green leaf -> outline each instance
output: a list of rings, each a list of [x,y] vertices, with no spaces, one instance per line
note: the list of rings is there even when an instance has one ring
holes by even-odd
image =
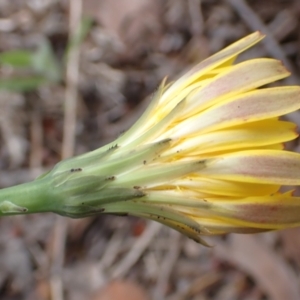
[[[39,47],[36,52],[37,53],[32,54],[31,61],[31,63],[33,70],[41,74],[49,80],[53,82],[59,82],[62,76],[62,71],[60,66],[56,58],[52,48],[48,40],[44,39],[42,43],[40,43]]]
[[[7,90],[21,92],[31,91],[36,89],[46,82],[48,81],[45,78],[41,77],[25,77],[23,78],[17,78],[1,79],[0,82],[0,90]]]
[[[67,51],[66,49],[64,61],[66,61],[67,58],[70,51],[75,47],[79,47],[82,42],[83,42],[91,27],[93,22],[91,21],[94,21],[90,18],[85,16],[85,17],[82,18],[81,22],[78,27],[73,36],[71,36],[67,46]]]
[[[27,68],[31,67],[32,55],[32,53],[28,51],[24,50],[12,50],[14,51],[9,51],[1,53],[0,56],[0,63],[3,64],[11,66],[17,68]]]
[[[92,19],[88,17],[83,17],[79,26],[74,35],[70,41],[69,46],[72,47],[77,46],[77,47],[82,43],[89,31],[92,25]]]

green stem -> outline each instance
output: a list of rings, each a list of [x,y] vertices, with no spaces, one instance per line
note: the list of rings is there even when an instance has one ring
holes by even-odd
[[[51,190],[49,180],[45,179],[38,180],[3,189],[0,189],[0,216],[14,215],[19,214],[28,214],[42,212],[54,212],[58,210],[56,206],[58,202],[53,199],[51,195]]]

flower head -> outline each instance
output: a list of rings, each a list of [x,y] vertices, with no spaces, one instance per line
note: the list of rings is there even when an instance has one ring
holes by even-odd
[[[234,62],[238,55],[261,40],[263,37],[258,31],[242,39],[198,64],[175,82],[170,84],[163,82],[156,92],[150,105],[146,111],[133,127],[111,144],[81,156],[59,163],[46,177],[51,179],[51,197],[59,199],[51,210],[58,213],[74,217],[81,217],[98,213],[130,214],[155,220],[173,228],[202,243],[200,236],[233,232],[240,233],[250,233],[278,229],[300,225],[300,198],[292,196],[292,192],[279,192],[282,186],[300,185],[300,155],[283,149],[283,143],[297,138],[296,125],[277,118],[300,108],[300,87],[294,86],[259,88],[290,75],[280,61],[266,58],[254,59],[236,64]]]

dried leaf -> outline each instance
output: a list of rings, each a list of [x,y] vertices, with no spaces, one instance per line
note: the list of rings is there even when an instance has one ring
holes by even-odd
[[[286,262],[270,248],[258,236],[241,236],[233,235],[228,239],[228,243],[222,242],[218,242],[214,250],[215,255],[221,259],[233,264],[254,278],[257,284],[261,286],[265,293],[269,295],[271,299],[275,300],[290,299],[300,299],[300,292],[298,280]]]

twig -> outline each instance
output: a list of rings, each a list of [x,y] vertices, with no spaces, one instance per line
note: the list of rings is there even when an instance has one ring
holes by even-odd
[[[280,41],[287,37],[291,32],[297,28],[298,21],[294,14],[293,15],[292,11],[285,9],[287,10],[282,10],[278,12],[271,22],[269,22],[268,27],[277,41]]]
[[[78,93],[79,69],[79,57],[80,51],[79,45],[75,45],[77,46],[70,47],[69,52],[67,57],[66,76],[66,82],[67,84],[65,96],[65,110],[64,121],[63,134],[62,157],[64,159],[72,156],[74,152],[75,139],[76,123],[76,114]],[[82,0],[69,0],[70,10],[70,19],[69,24],[70,40],[72,41],[76,35],[80,25],[82,13]]]
[[[217,271],[209,271],[211,272],[207,272],[201,276],[196,278],[191,281],[187,287],[183,288],[183,290],[180,290],[175,294],[169,297],[168,296],[168,300],[180,300],[191,299],[196,295],[201,294],[207,289],[215,285],[222,280],[223,277],[221,273]]]
[[[53,240],[51,252],[52,261],[51,268],[50,288],[51,292],[51,300],[64,300],[63,292],[63,288],[61,276],[64,259],[65,247],[65,243],[67,231],[67,224],[66,220],[61,217],[57,217],[53,231]]]
[[[177,232],[172,230],[171,233],[171,238],[169,242],[170,247],[165,256],[162,263],[160,268],[160,272],[158,276],[157,281],[156,287],[154,291],[154,296],[153,298],[157,300],[161,300],[165,299],[165,295],[167,287],[173,268],[180,253],[180,248],[181,234]]]
[[[254,11],[250,7],[245,0],[226,0],[236,11],[248,26],[253,30],[258,30],[265,34],[266,36],[262,42],[267,50],[270,54],[272,56],[282,61],[287,68],[293,73],[295,73],[294,67],[286,56],[284,52],[279,44],[273,36],[271,32],[268,28]],[[291,76],[286,80],[290,84],[295,84],[300,82],[295,76]]]
[[[140,238],[138,238],[130,250],[120,263],[116,266],[112,273],[111,277],[115,278],[119,277],[124,276],[137,261],[141,256],[157,233],[158,233],[162,226],[161,224],[155,222],[151,222]]]
[[[284,299],[300,299],[300,291],[298,281],[291,268],[288,267],[288,262],[285,260],[262,240],[259,235],[248,236],[244,235],[231,235],[225,243],[219,239],[215,239],[214,255],[223,261],[226,261],[242,270],[250,276],[257,282],[259,282],[260,286],[264,291],[269,299],[279,300]]]
[[[203,14],[202,16],[201,5],[201,0],[189,0],[188,3],[189,14],[191,19],[192,27],[191,25],[193,35],[196,36],[201,36],[203,32],[204,27]]]
[[[63,135],[62,154],[62,159],[68,158],[74,154],[76,123],[76,113],[78,93],[77,86],[78,88],[79,74],[79,45],[71,46],[67,57],[66,74],[65,112],[64,119]],[[63,300],[63,289],[61,276],[64,259],[65,249],[65,243],[67,232],[67,220],[57,216],[57,218],[53,232],[54,238],[52,257],[52,274],[50,284],[51,282],[51,296],[52,300]],[[79,29],[82,15],[82,0],[69,0],[70,17],[69,18],[69,26],[70,40],[73,40]]]
[[[122,237],[122,233],[118,231],[116,231],[109,241],[106,247],[106,249],[100,260],[98,264],[98,267],[101,269],[105,269],[110,267],[120,252],[123,241]]]
[[[43,145],[42,147],[43,141],[43,135],[41,116],[38,110],[36,108],[31,114],[31,119],[30,117],[31,122],[30,127],[30,132],[31,142],[30,140],[31,150],[29,159],[30,173],[31,171],[33,177],[35,177],[40,174],[41,174],[41,170],[43,155]]]

